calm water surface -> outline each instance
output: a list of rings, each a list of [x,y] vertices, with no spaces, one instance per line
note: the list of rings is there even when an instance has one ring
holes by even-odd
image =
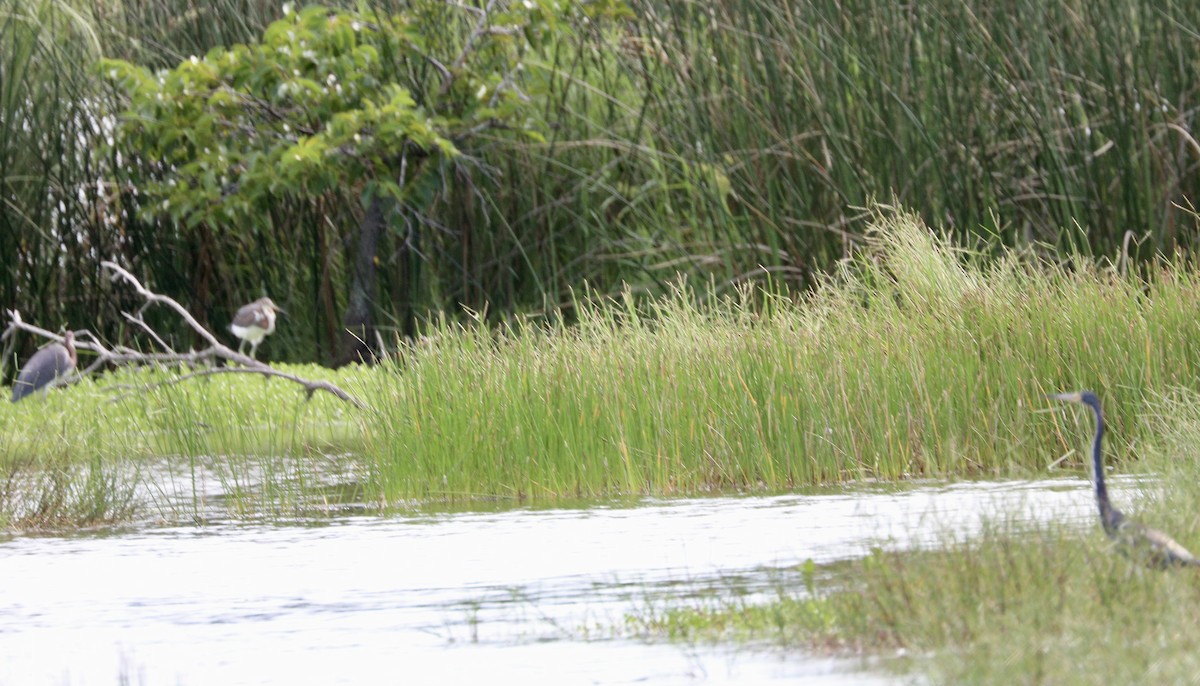
[[[210,525],[205,527],[151,528],[72,537],[18,537],[0,542],[0,684],[114,684],[124,674],[132,684],[477,684],[486,683],[555,684],[842,684],[887,683],[885,675],[859,672],[863,665],[763,647],[753,649],[643,642],[621,634],[626,615],[703,593],[770,594],[779,582],[799,584],[797,565],[809,559],[822,562],[862,555],[873,544],[912,546],[948,530],[968,534],[999,513],[1020,518],[1055,517],[1091,526],[1092,506],[1086,481],[1074,479],[1032,482],[970,483],[899,491],[869,490],[843,494],[640,501],[634,506],[347,518],[319,526]]]

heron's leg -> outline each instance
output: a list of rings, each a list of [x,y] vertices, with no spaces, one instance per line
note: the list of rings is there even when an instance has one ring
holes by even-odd
[[[259,342],[257,340],[251,344],[251,350],[250,355],[251,359],[256,359],[256,354],[257,346]]]

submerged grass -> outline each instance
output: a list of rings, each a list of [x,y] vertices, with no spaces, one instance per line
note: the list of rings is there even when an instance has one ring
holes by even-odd
[[[862,558],[807,572],[804,587],[780,588],[777,601],[752,605],[730,602],[680,607],[630,619],[635,631],[682,640],[776,641],[806,649],[888,656],[900,653],[917,657],[903,666],[922,670],[936,683],[1011,684],[1192,683],[1200,670],[1200,658],[1194,650],[1200,631],[1194,615],[1200,589],[1194,569],[1150,570],[1116,553],[1093,520],[1084,530],[1056,523],[995,523],[971,540],[946,539],[929,549],[905,551],[874,549]],[[1139,467],[1156,474],[1134,503],[1120,503],[1128,512],[1173,534],[1190,549],[1200,549],[1200,447],[1200,396],[1188,391],[1157,398],[1145,421],[1160,431]]]
[[[287,517],[308,509],[328,484],[325,471],[343,469],[336,457],[361,446],[361,418],[346,404],[320,394],[307,401],[297,386],[248,375],[222,375],[178,385],[154,385],[170,378],[166,371],[146,369],[113,373],[16,403],[0,402],[0,528],[16,529],[64,528],[149,518],[172,521],[204,519],[211,515],[215,492],[223,511],[235,516],[258,516],[265,512]],[[289,371],[342,384],[369,385],[369,374],[360,368],[336,372],[313,366],[278,366]]]

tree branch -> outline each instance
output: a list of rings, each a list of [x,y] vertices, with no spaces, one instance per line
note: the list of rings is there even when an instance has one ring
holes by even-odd
[[[98,357],[84,369],[55,382],[68,384],[76,378],[88,375],[108,364],[119,366],[129,364],[185,365],[196,366],[207,364],[216,359],[237,363],[237,367],[211,367],[147,386],[148,388],[179,383],[194,378],[219,374],[257,374],[266,377],[276,377],[296,383],[303,387],[309,399],[318,391],[325,391],[359,409],[367,409],[362,402],[339,387],[329,382],[306,379],[293,374],[282,372],[232,349],[220,342],[214,334],[200,324],[185,308],[172,298],[152,292],[127,270],[112,261],[103,261],[100,266],[113,273],[112,280],[127,282],[146,302],[133,314],[121,313],[128,321],[145,331],[164,352],[152,353],[138,351],[122,346],[107,347],[88,331],[77,332],[75,348],[93,351]],[[210,346],[201,350],[184,353],[175,352],[143,319],[144,312],[153,305],[164,305],[180,316]],[[50,339],[61,341],[61,337],[47,330],[25,323],[17,310],[8,310],[9,323],[0,340],[5,340],[19,329]]]
[[[468,37],[460,53],[449,68],[443,72],[443,81],[439,90],[439,96],[447,93],[454,79],[454,74],[463,66],[478,40],[489,32],[488,22],[497,0],[489,0],[487,4],[482,10],[469,7],[460,3],[455,3],[458,7],[469,10],[479,15],[472,33]]]

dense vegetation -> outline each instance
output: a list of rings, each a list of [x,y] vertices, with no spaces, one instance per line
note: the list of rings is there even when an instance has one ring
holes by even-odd
[[[1045,392],[1091,387],[1104,397],[1117,465],[1139,458],[1158,476],[1134,507],[1196,549],[1200,274],[1187,252],[1196,246],[1200,4],[1142,0],[933,0],[908,4],[886,0],[534,2],[488,4],[409,0],[305,10],[277,0],[0,0],[0,262],[0,302],[44,327],[90,328],[114,343],[139,345],[119,314],[140,304],[101,276],[100,259],[116,260],[220,333],[237,305],[269,293],[288,313],[261,353],[351,390],[367,410],[260,378],[222,376],[171,386],[161,370],[117,370],[18,404],[0,403],[0,530],[57,529],[128,522],[302,518],[448,503],[774,490],[864,479],[1041,473],[1051,461],[1076,468],[1091,420],[1080,413],[1042,413]],[[808,573],[772,605],[679,608],[635,622],[654,635],[769,637],[808,647],[908,652],[945,683],[1185,682],[1197,674],[1196,586],[1187,575],[1143,574],[1090,538],[1056,525],[997,525],[978,538],[914,552],[879,551]],[[349,333],[385,356],[377,367],[330,369]],[[190,342],[152,315],[179,350]]]
[[[373,252],[380,268],[375,316],[384,332],[417,333],[428,312],[482,311],[493,322],[523,311],[570,312],[571,290],[587,283],[598,293],[665,291],[680,271],[724,294],[734,284],[771,278],[777,287],[806,287],[863,242],[869,200],[893,198],[970,245],[981,231],[996,245],[1029,246],[1038,243],[1143,259],[1192,245],[1199,146],[1194,139],[1200,5],[1136,0],[1049,5],[1032,0],[896,3],[881,0],[714,3],[691,0],[633,0],[630,15],[591,22],[562,15],[552,35],[524,53],[522,74],[545,141],[493,135],[472,150],[474,164],[446,164],[407,220],[390,222]],[[242,0],[203,4],[173,0],[97,3],[63,0],[4,0],[0,20],[0,220],[0,301],[47,326],[88,326],[118,340],[124,297],[100,277],[97,257],[116,258],[162,292],[189,300],[203,321],[221,329],[235,306],[266,291],[289,310],[286,324],[265,349],[277,359],[330,362],[350,301],[364,205],[351,183],[339,195],[266,197],[234,225],[193,224],[131,213],[133,178],[112,183],[138,151],[106,148],[114,115],[126,107],[97,65],[102,56],[171,69],[216,47],[259,42],[270,22],[283,17],[282,3]],[[423,40],[460,44],[473,22],[460,16]]]
[[[632,297],[610,306],[580,304],[577,326],[523,326],[495,333],[453,327],[443,330],[432,347],[401,358],[403,382],[381,386],[380,411],[367,436],[384,493],[417,498],[500,492],[521,496],[602,495],[613,493],[688,493],[713,489],[781,489],[799,485],[861,479],[1008,473],[1039,469],[1078,444],[1077,425],[1037,414],[1047,392],[1090,386],[1105,396],[1118,444],[1144,438],[1132,415],[1148,395],[1178,386],[1195,387],[1200,375],[1198,274],[1190,268],[1158,264],[1143,278],[1080,262],[1067,267],[1011,253],[989,260],[938,239],[911,214],[877,214],[863,255],[800,300],[711,297],[698,309],[688,288],[643,308]]]
[[[718,297],[712,285],[679,285],[674,295],[646,302],[578,295],[575,325],[534,320],[494,329],[485,322],[443,323],[377,367],[301,372],[336,382],[369,405],[363,412],[324,393],[307,402],[298,387],[262,379],[222,377],[145,390],[140,384],[162,378],[156,371],[108,376],[14,405],[0,403],[1,520],[20,526],[147,516],[307,516],[342,507],[392,508],[431,502],[514,501],[740,491],[762,492],[860,479],[1040,473],[1062,455],[1075,467],[1087,424],[1064,413],[1042,413],[1045,393],[1089,386],[1105,400],[1117,455],[1133,455],[1162,434],[1145,412],[1148,399],[1200,385],[1199,272],[1184,264],[1157,264],[1132,274],[1082,260],[1061,264],[1014,252],[990,256],[964,251],[932,233],[912,214],[880,211],[863,253],[802,298],[747,292]],[[147,502],[145,492],[172,496]]]

